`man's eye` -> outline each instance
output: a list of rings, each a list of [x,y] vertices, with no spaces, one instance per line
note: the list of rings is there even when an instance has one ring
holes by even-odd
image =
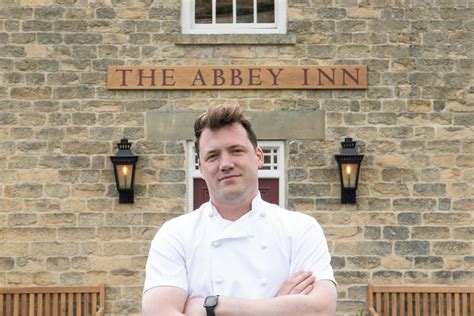
[[[210,155],[206,157],[206,161],[211,161],[215,159],[216,157],[216,155]]]

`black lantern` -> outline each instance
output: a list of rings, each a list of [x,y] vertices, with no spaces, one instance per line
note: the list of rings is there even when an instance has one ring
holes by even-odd
[[[358,184],[360,166],[363,159],[364,155],[359,155],[356,146],[356,142],[351,140],[353,138],[345,138],[345,142],[341,142],[342,148],[340,155],[335,155],[335,158],[338,164],[340,177],[341,187],[341,203],[352,203],[352,204],[356,203],[356,192]]]
[[[110,157],[114,167],[114,172],[116,183],[117,189],[119,193],[119,203],[134,203],[134,184],[136,165],[139,156],[134,156],[130,149],[132,144],[128,142],[128,139],[121,139],[120,143],[117,144],[119,150],[117,151],[116,155]]]

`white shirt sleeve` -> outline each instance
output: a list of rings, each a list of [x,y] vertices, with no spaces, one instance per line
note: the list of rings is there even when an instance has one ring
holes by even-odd
[[[172,286],[181,288],[188,292],[188,286],[184,247],[177,233],[170,227],[169,223],[165,223],[160,229],[152,241],[146,266],[146,275],[144,287],[144,292],[154,287],[163,286]]]
[[[305,224],[300,226],[301,229],[297,231],[292,243],[292,255],[290,267],[290,275],[300,271],[312,271],[317,281],[318,280],[331,280],[337,285],[334,277],[333,270],[330,263],[331,259],[324,234],[318,222],[313,218],[308,216],[305,220]]]

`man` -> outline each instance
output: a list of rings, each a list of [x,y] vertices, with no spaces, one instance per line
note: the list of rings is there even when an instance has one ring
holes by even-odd
[[[262,200],[258,190],[258,168],[263,165],[263,151],[257,144],[257,139],[249,121],[244,117],[239,105],[223,105],[210,108],[196,120],[194,128],[196,137],[195,146],[200,170],[209,190],[210,201],[202,205],[199,209],[166,222],[159,231],[152,242],[147,264],[143,300],[143,308],[145,316],[173,316],[177,315],[198,316],[277,316],[334,315],[337,295],[327,244],[321,228],[314,218],[303,214],[286,210]]]

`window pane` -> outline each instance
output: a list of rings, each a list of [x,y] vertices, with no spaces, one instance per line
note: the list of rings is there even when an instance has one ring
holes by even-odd
[[[237,0],[237,23],[252,23],[254,22],[253,11],[253,0]]]
[[[274,0],[256,0],[257,2],[257,22],[260,23],[274,23],[275,20],[274,15],[275,8],[274,5]]]
[[[195,23],[198,24],[211,24],[212,22],[212,0],[195,0]]]
[[[216,23],[233,23],[233,11],[232,0],[216,0]]]

